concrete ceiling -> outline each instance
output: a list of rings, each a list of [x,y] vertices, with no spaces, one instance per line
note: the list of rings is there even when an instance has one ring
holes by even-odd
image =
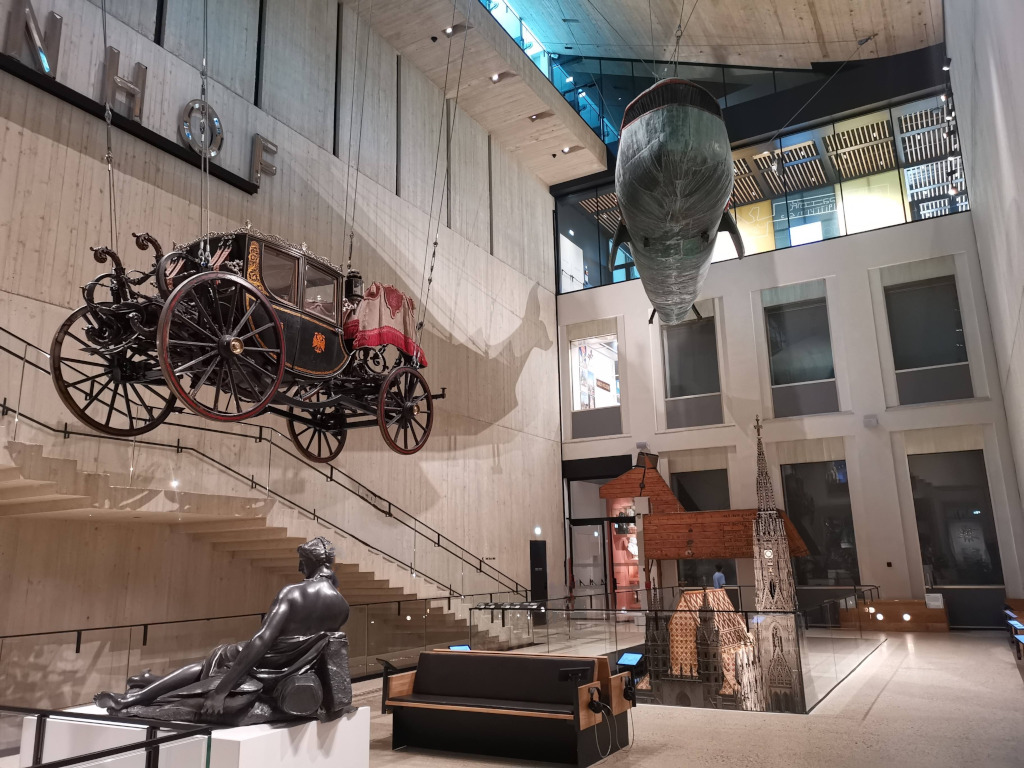
[[[843,61],[856,50],[857,40],[875,34],[854,58],[889,56],[943,42],[942,0],[507,0],[544,47],[555,52],[597,57],[668,60],[786,68],[808,68],[813,61]],[[680,17],[685,28],[677,57],[673,56]]]

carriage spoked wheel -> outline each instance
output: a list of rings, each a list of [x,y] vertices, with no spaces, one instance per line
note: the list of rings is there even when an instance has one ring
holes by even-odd
[[[378,424],[385,443],[393,450],[406,456],[415,453],[425,444],[431,432],[433,420],[433,399],[425,379],[418,369],[410,367],[399,367],[389,374],[381,387],[378,406]]]
[[[99,432],[113,436],[130,437],[144,434],[163,423],[173,411],[175,396],[169,392],[159,374],[160,368],[156,353],[144,343],[129,345],[114,351],[122,340],[114,338],[115,330],[97,323],[89,307],[82,307],[73,312],[57,331],[51,344],[50,361],[52,378],[60,399],[79,420]]]
[[[319,463],[328,463],[339,456],[345,445],[347,437],[347,419],[344,408],[338,405],[317,408],[315,404],[327,400],[330,396],[322,387],[318,387],[310,394],[304,396],[301,392],[294,395],[312,404],[309,409],[300,409],[303,415],[310,423],[289,418],[287,424],[288,432],[296,448],[308,460]],[[290,406],[288,410],[290,414],[296,414],[296,409]]]
[[[196,414],[218,421],[238,421],[258,415],[271,401],[277,392],[284,374],[284,341],[281,323],[268,299],[248,282],[234,275],[217,272],[208,272],[190,277],[175,288],[163,308],[157,328],[157,350],[160,365],[167,383],[183,403]]]

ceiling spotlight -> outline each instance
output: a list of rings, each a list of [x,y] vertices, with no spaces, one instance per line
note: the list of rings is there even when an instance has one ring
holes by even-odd
[[[942,66],[942,71],[949,71],[951,67],[951,57],[946,57]]]
[[[958,192],[958,190],[956,186],[952,184],[951,184],[948,190],[948,194],[951,196],[955,196]]]
[[[444,31],[445,36],[451,38],[454,32],[454,28],[449,26]]]
[[[952,121],[954,116],[953,113],[952,113],[945,115],[945,119],[947,122]]]
[[[574,77],[573,76],[569,76],[567,77],[566,78],[566,83],[571,83],[574,81]]]
[[[981,515],[981,510],[973,510],[972,514],[975,515]]]
[[[947,102],[947,92],[943,92],[940,96],[941,101],[945,102],[946,100]]]
[[[575,234],[573,229],[570,229],[568,230],[570,237],[575,235],[573,234]]]
[[[875,615],[876,619],[881,621],[884,617],[883,614],[879,613],[876,613]]]
[[[910,621],[911,617],[909,613],[903,613],[902,617],[904,621]]]
[[[538,119],[539,115],[538,114],[534,114],[530,116],[530,120],[532,121],[536,121]]]
[[[565,147],[563,147],[561,151],[562,151],[563,154],[567,154],[569,153],[571,148],[567,146]]]
[[[497,83],[500,79],[501,76],[500,73],[493,73],[490,78],[493,83]]]

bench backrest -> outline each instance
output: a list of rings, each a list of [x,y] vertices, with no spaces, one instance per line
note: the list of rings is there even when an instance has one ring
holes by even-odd
[[[585,668],[589,671],[583,683],[596,681],[595,662],[593,658],[555,658],[546,656],[510,655],[465,652],[457,653],[435,653],[425,652],[420,655],[414,683],[414,693],[448,696],[524,701],[543,703],[575,703],[580,683],[559,680],[559,671],[568,668]]]

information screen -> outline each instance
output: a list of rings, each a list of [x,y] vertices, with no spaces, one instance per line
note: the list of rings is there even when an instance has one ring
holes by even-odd
[[[639,662],[642,657],[642,653],[628,652],[621,655],[617,662],[618,666],[634,666]]]
[[[457,651],[470,651],[471,649],[469,645],[451,645],[448,650]]]

